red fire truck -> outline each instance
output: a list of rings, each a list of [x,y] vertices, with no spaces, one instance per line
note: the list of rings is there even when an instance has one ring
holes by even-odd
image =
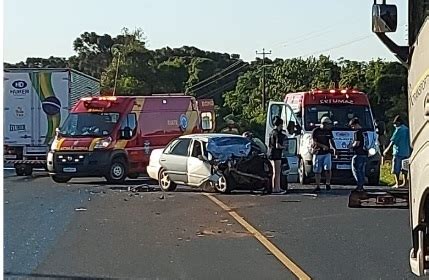
[[[105,177],[110,183],[119,183],[124,181],[126,177],[134,178],[146,171],[151,151],[165,146],[173,139],[181,135],[202,132],[211,132],[214,128],[214,105],[213,100],[197,100],[193,97],[181,95],[159,95],[139,97],[111,96],[82,98],[74,107],[63,125],[58,129],[47,158],[48,169],[52,178],[56,182],[66,182],[75,177]]]
[[[297,138],[298,148],[298,153],[296,177],[302,184],[308,183],[313,174],[312,169],[312,156],[310,152],[312,130],[320,125],[321,117],[328,116],[334,124],[333,131],[334,140],[337,152],[337,156],[333,158],[332,164],[333,172],[333,178],[337,177],[351,177],[351,159],[353,155],[348,147],[354,136],[354,132],[348,126],[349,120],[354,117],[358,117],[362,125],[374,147],[371,152],[366,169],[366,173],[369,184],[376,185],[379,183],[380,171],[380,161],[381,157],[377,141],[377,136],[369,101],[366,94],[357,90],[343,89],[333,89],[329,90],[314,90],[306,92],[290,93],[286,94],[283,102],[270,102],[267,117],[267,136],[273,127],[272,120],[275,115],[280,116],[285,122],[285,129],[289,135]],[[294,174],[294,170],[291,170],[289,177]]]

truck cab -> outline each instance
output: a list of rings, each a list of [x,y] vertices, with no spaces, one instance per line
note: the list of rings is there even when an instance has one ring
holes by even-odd
[[[122,183],[126,177],[135,178],[140,174],[145,173],[151,151],[165,146],[173,139],[181,135],[213,130],[214,126],[212,107],[207,104],[201,109],[194,97],[186,96],[148,96],[142,97],[109,96],[105,97],[93,97],[81,99],[72,110],[65,122],[58,130],[47,157],[48,169],[53,180],[57,182],[66,182],[75,177],[105,177],[109,183]]]
[[[276,115],[280,116],[285,122],[285,131],[288,136],[297,138],[298,146],[298,159],[297,180],[302,184],[307,184],[313,176],[312,167],[312,156],[310,147],[312,143],[312,132],[316,127],[320,126],[321,117],[328,116],[334,124],[333,131],[335,146],[337,153],[332,160],[332,169],[333,179],[338,178],[351,178],[351,160],[353,155],[348,147],[354,136],[354,132],[348,125],[349,120],[354,117],[358,117],[362,124],[364,130],[371,139],[374,146],[367,165],[366,172],[369,184],[374,185],[379,184],[381,155],[377,142],[377,135],[371,110],[367,96],[363,93],[357,90],[335,89],[329,90],[314,90],[306,92],[291,93],[286,94],[283,102],[270,102],[267,117],[267,132],[273,128],[269,121]]]

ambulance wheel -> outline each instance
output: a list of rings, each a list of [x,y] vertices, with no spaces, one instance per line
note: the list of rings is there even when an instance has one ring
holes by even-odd
[[[59,183],[66,183],[71,180],[71,177],[66,176],[52,175],[52,177],[51,177],[54,182]]]
[[[162,191],[173,191],[176,189],[177,185],[176,183],[172,182],[170,178],[164,169],[161,169],[158,177],[159,178],[158,182],[160,187]]]
[[[127,172],[125,160],[121,158],[114,158],[112,162],[107,175],[105,176],[108,183],[115,184],[119,184],[124,182],[127,176]]]
[[[305,167],[304,160],[300,158],[298,171],[299,181],[301,185],[309,184],[310,182],[309,178],[308,177],[305,173]]]

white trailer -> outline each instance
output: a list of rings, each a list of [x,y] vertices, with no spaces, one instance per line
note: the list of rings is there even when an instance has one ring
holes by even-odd
[[[77,71],[70,69],[40,69],[28,68],[26,69],[4,69],[4,153],[5,165],[14,167],[18,176],[31,175],[33,168],[38,167],[46,168],[46,158],[49,145],[55,135],[56,129],[61,125],[76,102],[82,97],[99,95],[100,89],[99,80]]]

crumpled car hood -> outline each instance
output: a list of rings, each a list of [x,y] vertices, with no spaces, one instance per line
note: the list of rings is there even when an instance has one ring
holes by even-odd
[[[218,137],[209,139],[207,146],[207,151],[215,158],[221,160],[227,160],[233,156],[238,157],[245,157],[249,155],[251,150],[251,142],[247,138],[241,137]]]

